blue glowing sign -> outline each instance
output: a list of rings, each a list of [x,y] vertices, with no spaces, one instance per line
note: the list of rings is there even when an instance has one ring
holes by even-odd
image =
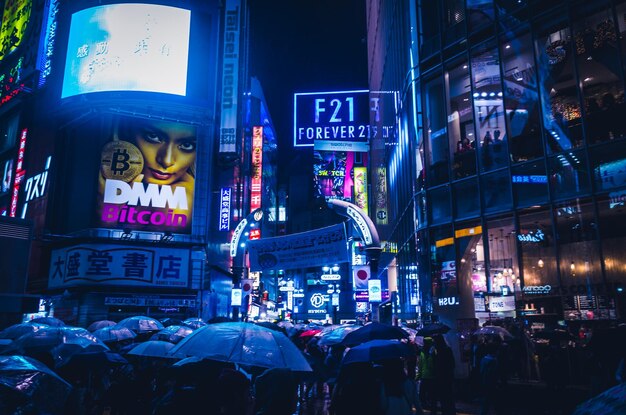
[[[316,150],[335,151],[349,151],[364,152],[368,151],[371,133],[370,118],[370,113],[376,109],[371,102],[368,89],[351,91],[300,93],[294,94],[294,147],[314,146]]]
[[[229,231],[230,225],[230,212],[231,194],[232,188],[221,188],[220,195],[220,212],[219,227],[219,231]]]
[[[548,176],[542,175],[513,175],[512,178],[512,182],[515,183],[522,183],[541,184],[545,184],[548,182],[547,177]]]
[[[167,6],[147,4],[112,4],[94,7],[72,14],[61,98],[87,93],[105,91],[141,91],[165,93],[186,96],[191,11]]]

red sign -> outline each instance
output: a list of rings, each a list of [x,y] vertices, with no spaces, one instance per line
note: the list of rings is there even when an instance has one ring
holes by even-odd
[[[261,230],[259,229],[251,229],[249,233],[249,240],[256,240],[261,238]]]
[[[20,138],[20,146],[18,152],[17,164],[13,188],[12,195],[10,210],[10,217],[16,217],[18,199],[20,186],[21,182],[22,182],[26,172],[23,169],[23,164],[25,152],[26,144],[27,130],[25,127],[22,131]]]
[[[251,186],[251,196],[250,209],[253,211],[261,207],[262,195],[262,162],[263,140],[263,126],[253,126],[252,145],[252,163]]]

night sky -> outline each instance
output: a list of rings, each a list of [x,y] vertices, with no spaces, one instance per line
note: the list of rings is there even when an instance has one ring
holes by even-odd
[[[262,85],[272,119],[275,125],[279,144],[279,157],[282,162],[278,173],[282,182],[290,172],[288,166],[312,169],[310,165],[304,166],[300,163],[287,163],[295,158],[292,150],[293,136],[293,94],[299,92],[367,89],[367,58],[365,0],[250,0],[250,75],[258,78]],[[297,151],[311,151],[307,149]]]

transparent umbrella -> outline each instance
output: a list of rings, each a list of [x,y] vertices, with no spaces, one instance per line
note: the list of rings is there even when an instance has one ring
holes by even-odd
[[[496,336],[500,337],[500,339],[504,341],[513,339],[513,337],[509,331],[502,327],[498,326],[483,326],[473,332],[473,336],[486,336],[484,337],[492,336]]]
[[[99,320],[90,324],[87,328],[90,332],[94,332],[99,329],[116,325],[117,324],[115,321],[109,320]]]
[[[30,320],[30,323],[44,324],[55,327],[59,327],[66,326],[65,322],[59,319],[54,317],[49,316],[47,317],[40,317]]]
[[[63,327],[50,327],[42,328],[37,331],[23,335],[13,341],[13,342],[5,352],[5,354],[13,353],[14,354],[25,354],[31,356],[41,353],[51,353],[52,349],[57,346],[64,343],[70,343],[79,345],[83,347],[93,344],[104,344],[86,329],[78,327],[65,326]]]
[[[347,334],[354,331],[358,329],[362,326],[355,324],[344,324],[336,327],[328,331],[322,333],[319,338],[318,345],[324,345],[328,346],[338,344],[342,342]]]
[[[207,325],[208,324],[201,319],[202,318],[188,318],[182,322],[182,325],[185,325],[192,328],[194,330],[202,327]]]
[[[176,344],[195,330],[190,327],[177,325],[173,325],[165,328],[152,336],[150,340],[160,340],[165,341]]]
[[[51,327],[47,325],[40,323],[32,323],[23,323],[15,324],[6,328],[0,332],[0,339],[15,339],[25,334],[34,332],[42,328]]]
[[[41,414],[60,414],[71,390],[71,385],[42,363],[35,359],[25,356],[10,355],[12,356],[0,356],[0,399],[5,404],[20,398],[25,402],[33,403]]]
[[[169,353],[171,349],[175,346],[174,344],[166,341],[158,340],[149,340],[138,344],[130,350],[127,354],[132,355],[148,357],[166,358],[170,358],[172,357]]]
[[[133,316],[124,319],[117,323],[114,327],[118,328],[123,327],[133,330],[136,334],[162,330],[164,327],[162,323],[156,319],[146,316]]]
[[[111,326],[99,329],[93,332],[93,335],[104,342],[116,342],[134,338],[137,336],[135,332],[128,328],[124,327],[119,327]]]
[[[212,324],[198,329],[177,344],[169,353],[176,357],[184,358],[193,356],[259,367],[276,367],[289,368],[293,371],[308,372],[312,370],[301,351],[283,333],[250,323],[240,322],[229,322]]]

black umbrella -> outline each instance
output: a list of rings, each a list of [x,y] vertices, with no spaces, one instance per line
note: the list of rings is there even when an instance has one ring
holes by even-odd
[[[389,359],[410,357],[416,353],[415,349],[408,344],[397,340],[373,340],[361,344],[349,349],[342,360],[342,364],[346,364],[364,362],[372,362],[385,360]]]
[[[262,322],[257,322],[254,324],[264,327],[268,328],[272,330],[280,332],[286,335],[287,335],[287,332],[285,328],[279,326],[275,323],[264,321]]]
[[[40,413],[60,413],[71,390],[72,386],[44,364],[35,359],[26,356],[13,355],[9,356],[0,356],[0,400],[5,403],[16,398],[22,398],[23,402],[32,403]]]
[[[427,323],[421,328],[417,330],[416,335],[419,336],[432,336],[436,334],[443,334],[447,333],[450,329],[450,327],[442,323]]]
[[[407,333],[399,327],[376,322],[372,322],[351,332],[346,335],[341,343],[342,344],[348,347],[352,347],[372,340],[380,340],[405,339],[409,337],[408,333]]]
[[[129,363],[124,357],[117,353],[109,351],[98,351],[96,352],[86,352],[74,354],[68,359],[57,365],[56,370],[61,374],[74,375],[80,373],[84,373],[95,372],[99,373],[109,369]]]

